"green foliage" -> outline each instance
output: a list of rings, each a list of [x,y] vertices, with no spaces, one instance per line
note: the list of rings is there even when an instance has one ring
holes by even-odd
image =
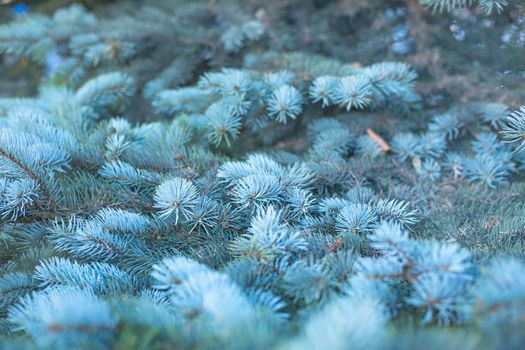
[[[68,348],[309,349],[407,349],[420,346],[423,337],[433,339],[437,348],[498,348],[520,344],[525,307],[523,189],[524,107],[508,116],[510,107],[502,103],[478,102],[464,103],[439,111],[430,108],[426,91],[418,89],[416,69],[404,62],[383,61],[367,65],[352,64],[307,52],[272,50],[276,38],[262,11],[241,12],[235,3],[176,1],[145,7],[110,18],[99,17],[76,4],[51,15],[25,14],[0,27],[0,49],[6,56],[38,59],[57,51],[63,60],[43,81],[35,96],[0,98],[0,337],[8,347]],[[435,11],[467,6],[468,1],[421,1]],[[507,1],[477,1],[478,6],[488,12],[501,12]],[[127,116],[144,112],[140,123]]]
[[[429,7],[432,11],[436,11],[443,12],[444,10],[449,11],[459,8],[463,8],[470,5],[474,3],[482,10],[488,14],[495,12],[500,14],[509,4],[509,0],[474,0],[476,1],[468,0],[420,0],[421,4]]]

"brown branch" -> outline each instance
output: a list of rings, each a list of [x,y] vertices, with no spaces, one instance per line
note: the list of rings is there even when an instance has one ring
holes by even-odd
[[[83,237],[88,239],[94,242],[103,246],[107,249],[115,252],[120,255],[122,255],[125,253],[113,245],[110,244],[101,239],[98,239],[91,236],[87,234],[84,234]]]
[[[81,332],[86,333],[97,333],[101,331],[114,331],[115,327],[108,325],[99,325],[95,326],[91,325],[82,325],[84,324],[70,326],[72,325],[64,326],[59,324],[53,323],[48,326],[49,331],[53,333],[63,332],[65,331],[72,330]]]
[[[34,172],[26,166],[20,161],[11,155],[6,151],[0,147],[0,155],[4,156],[7,159],[18,167],[28,175],[32,179],[37,182],[41,190],[48,199],[50,203],[54,203],[51,193],[47,189],[42,179]]]
[[[427,47],[428,42],[430,35],[428,25],[423,17],[424,15],[425,8],[420,4],[419,0],[407,0],[407,9],[409,14],[408,18],[410,33],[422,47]]]

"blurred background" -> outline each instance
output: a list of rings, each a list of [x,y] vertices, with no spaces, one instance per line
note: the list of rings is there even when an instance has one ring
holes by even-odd
[[[218,65],[239,66],[244,54],[251,51],[271,49],[281,52],[301,51],[315,53],[358,65],[368,65],[379,61],[394,60],[411,63],[419,73],[418,90],[425,98],[426,106],[430,108],[445,108],[452,103],[478,101],[502,102],[512,106],[522,105],[525,100],[525,17],[520,7],[505,10],[502,14],[487,15],[477,8],[462,9],[449,13],[433,14],[419,4],[418,0],[391,1],[381,0],[243,0],[236,1],[224,0],[185,1],[91,0],[74,1],[68,0],[42,0],[26,1],[0,0],[0,21],[3,25],[16,17],[29,13],[40,13],[51,15],[60,8],[77,2],[100,17],[113,18],[127,14],[132,16],[150,5],[168,8],[176,12],[181,3],[201,4],[203,8],[227,6],[232,12],[239,11],[262,20],[266,27],[266,35],[263,41],[216,61]],[[0,96],[25,96],[34,94],[40,81],[50,74],[60,56],[49,56],[36,63],[6,55],[0,55]],[[212,59],[196,70],[195,75],[215,67]]]

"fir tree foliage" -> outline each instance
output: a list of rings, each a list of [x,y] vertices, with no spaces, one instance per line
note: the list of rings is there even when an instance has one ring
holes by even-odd
[[[405,62],[381,62],[362,67],[307,53],[269,51],[244,54],[242,63],[233,59],[253,42],[265,40],[265,22],[241,13],[231,14],[213,2],[176,2],[181,5],[176,14],[162,8],[144,7],[132,17],[99,18],[77,4],[48,15],[26,14],[0,27],[0,51],[37,60],[55,49],[65,58],[57,71],[45,80],[35,97],[0,98],[0,334],[7,347],[70,348],[123,348],[139,336],[147,348],[230,349],[260,348],[307,349],[377,349],[407,347],[418,339],[407,327],[447,336],[452,328],[481,330],[520,326],[525,313],[525,266],[521,256],[492,256],[447,236],[446,225],[433,229],[447,238],[439,240],[426,236],[435,207],[461,211],[465,205],[452,207],[456,193],[439,202],[436,186],[454,193],[466,188],[484,197],[505,193],[504,200],[513,200],[519,186],[508,185],[524,166],[525,108],[508,115],[509,107],[501,103],[471,103],[426,115],[416,84],[417,72]],[[394,114],[399,122],[410,115],[418,117],[423,127],[374,131],[369,127],[382,112]],[[483,221],[486,231],[497,225],[493,240],[515,240],[524,224],[519,217],[513,222]],[[125,118],[140,98],[152,114],[143,124]],[[421,1],[434,10],[447,10],[468,5],[467,1]],[[501,12],[508,1],[476,1],[486,12]],[[304,149],[280,146],[297,130]],[[144,54],[149,51],[158,66],[147,72]],[[209,30],[200,15],[220,27]],[[247,147],[252,140],[274,147]],[[459,216],[445,218],[451,226]]]
[[[476,0],[474,1],[470,0],[420,0],[421,4],[428,7],[435,12],[451,11],[455,9],[462,8],[475,4],[483,11],[488,14],[497,13],[501,13],[509,4],[509,0]]]
[[[387,197],[366,186],[352,184],[345,167],[349,158],[368,159],[366,154],[352,143],[352,131],[335,119],[319,119],[309,127],[311,148],[303,158],[291,158],[288,162],[264,153],[251,154],[244,160],[225,160],[213,153],[214,145],[195,138],[199,126],[192,125],[187,116],[150,124],[134,125],[117,117],[101,118],[92,112],[118,113],[118,109],[105,108],[127,97],[127,85],[109,84],[95,77],[90,95],[103,97],[70,99],[76,92],[61,88],[51,88],[22,106],[9,106],[3,131],[2,172],[3,224],[8,233],[13,222],[20,226],[6,242],[6,249],[32,255],[8,255],[2,278],[2,307],[7,334],[21,331],[41,346],[84,346],[96,331],[96,345],[104,347],[118,339],[120,324],[169,330],[158,340],[173,342],[183,347],[196,343],[209,348],[218,341],[229,348],[252,343],[273,344],[289,318],[312,309],[310,319],[289,346],[313,343],[320,320],[341,317],[344,309],[358,307],[371,323],[364,334],[352,323],[332,330],[357,346],[382,343],[375,335],[400,315],[415,312],[422,323],[451,324],[482,321],[483,311],[476,309],[476,298],[489,298],[490,275],[478,270],[470,253],[456,244],[418,240],[410,236],[422,215],[407,201]],[[439,181],[441,171],[438,164],[448,144],[455,139],[468,119],[437,127],[444,118],[435,117],[424,135],[401,134],[391,143],[398,160],[424,159],[417,172],[424,180]],[[486,131],[472,140],[474,159],[460,157],[458,171],[469,180],[495,186],[502,184],[513,170],[514,153],[492,133]],[[233,96],[251,91],[241,74],[235,84],[211,84],[217,76],[211,73],[201,84]],[[122,314],[125,305],[139,305],[157,318],[137,325],[133,312]],[[520,299],[518,280],[509,280],[509,306]],[[268,80],[277,85],[290,74],[280,75]],[[65,123],[69,117],[78,118],[78,122]],[[183,332],[190,325],[196,332]],[[387,157],[382,150],[376,157]]]

